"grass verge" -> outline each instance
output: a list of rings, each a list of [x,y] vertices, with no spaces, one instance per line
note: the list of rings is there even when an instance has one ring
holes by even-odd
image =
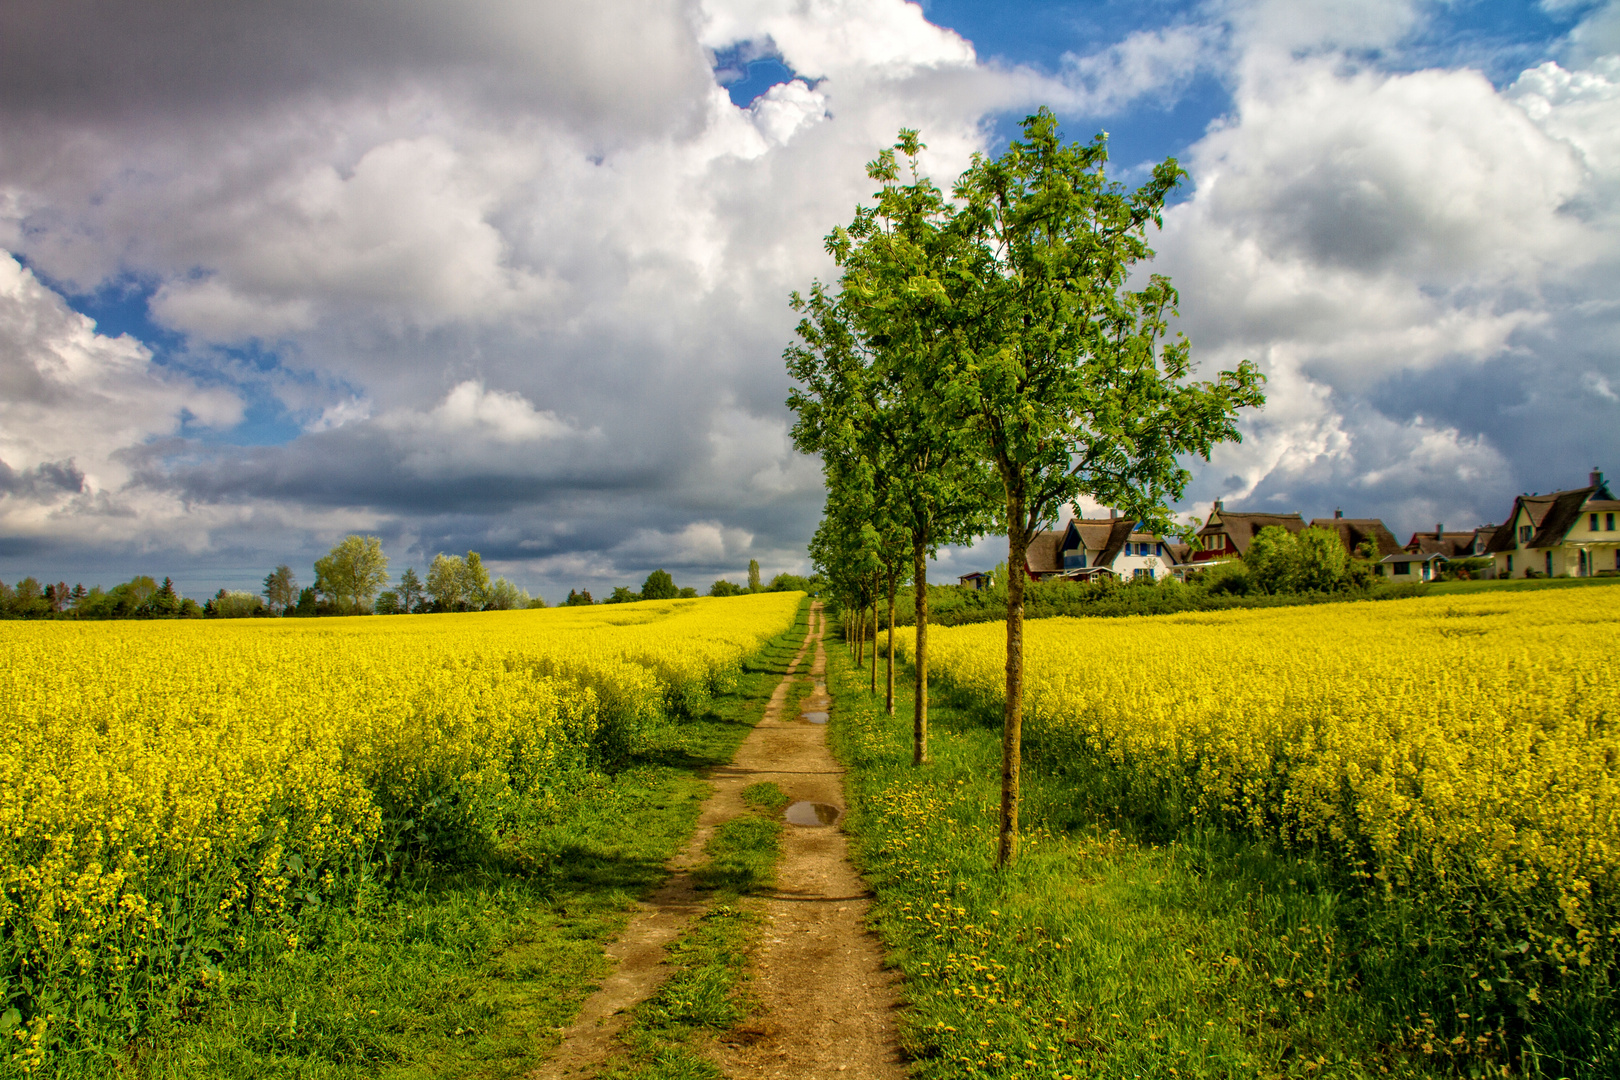
[[[830,743],[848,772],[849,828],[857,860],[876,893],[871,920],[906,979],[901,1039],[918,1078],[1227,1077],[1416,1077],[1505,1075],[1499,1035],[1466,1016],[1408,1015],[1399,1001],[1376,1000],[1360,985],[1354,941],[1346,938],[1359,910],[1313,862],[1215,834],[1186,834],[1168,843],[1148,843],[1087,817],[1060,783],[1030,767],[1024,772],[1021,860],[1007,872],[993,868],[1000,763],[999,724],[939,700],[931,710],[933,762],[911,766],[909,692],[896,694],[898,716],[886,717],[843,649],[830,649],[828,670],[834,698]]]
[[[254,931],[265,938],[264,961],[221,973],[195,1008],[156,1020],[149,1031],[114,1055],[85,1053],[56,1059],[47,1074],[66,1078],[120,1076],[144,1078],[228,1077],[415,1078],[521,1076],[542,1062],[606,966],[602,945],[622,927],[632,902],[664,881],[663,864],[689,836],[708,788],[699,771],[730,760],[788,667],[807,630],[807,602],[792,627],[745,664],[734,692],[715,698],[705,716],[664,727],[647,751],[616,772],[580,774],[561,795],[548,821],[490,858],[466,866],[419,866],[403,881],[365,893],[354,906],[310,914],[300,920],[298,949],[287,952],[284,929],[266,926]],[[0,1064],[0,1077],[17,1072]]]

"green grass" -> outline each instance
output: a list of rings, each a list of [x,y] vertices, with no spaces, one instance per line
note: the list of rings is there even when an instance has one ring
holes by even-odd
[[[192,1009],[153,1019],[139,1038],[110,1050],[81,1049],[56,1055],[45,1076],[415,1078],[521,1076],[541,1063],[607,967],[602,946],[623,925],[632,902],[665,880],[663,864],[689,836],[709,787],[699,771],[728,761],[759,717],[807,631],[807,603],[791,628],[745,664],[735,691],[715,699],[704,717],[661,728],[649,750],[617,772],[578,775],[550,820],[479,863],[457,867],[419,866],[395,885],[373,887],[351,907],[306,913],[294,927],[251,927],[247,965],[224,971]],[[740,876],[765,874],[755,837],[744,837],[724,856]],[[299,934],[298,950],[284,948],[288,932]],[[15,1066],[0,1064],[0,1076],[20,1074]]]
[[[897,716],[886,717],[841,648],[829,652],[833,748],[848,769],[853,850],[876,893],[872,921],[906,980],[901,1038],[917,1078],[1000,1077],[1412,1077],[1498,1075],[1503,1052],[1496,1032],[1472,1017],[1421,1014],[1390,994],[1367,991],[1353,934],[1360,908],[1313,862],[1219,835],[1190,834],[1154,844],[1088,817],[1059,781],[1025,767],[1021,859],[1005,873],[993,867],[999,787],[999,722],[954,707],[943,692],[931,711],[933,762],[918,769],[910,765],[910,693],[897,693]]]

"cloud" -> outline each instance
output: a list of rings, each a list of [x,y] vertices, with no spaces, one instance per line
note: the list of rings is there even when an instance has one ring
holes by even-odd
[[[1422,488],[1500,493],[1555,484],[1526,471],[1583,469],[1612,449],[1620,348],[1614,220],[1620,165],[1615,69],[1595,11],[1570,46],[1501,89],[1467,69],[1388,70],[1431,9],[1414,3],[1217,3],[1082,49],[1053,72],[979,59],[972,43],[901,0],[612,0],[587,7],[480,0],[458,7],[360,0],[254,9],[219,4],[24,0],[11,6],[0,56],[0,239],[71,296],[133,279],[149,285],[153,344],[98,334],[18,263],[0,263],[0,543],[41,542],[93,552],[165,544],[198,565],[265,568],[312,557],[351,528],[381,534],[401,561],[472,548],[527,585],[635,583],[663,562],[699,583],[759,559],[770,571],[799,569],[822,502],[816,463],[791,449],[781,353],[794,331],[786,294],[834,273],[822,238],[872,192],[863,165],[904,126],[924,131],[927,170],[948,182],[988,143],[999,117],[1046,102],[1099,115],[1165,108],[1211,76],[1232,90],[1232,109],[1181,157],[1196,183],[1155,242],[1183,297],[1183,323],[1208,371],[1253,356],[1270,372],[1270,405],[1197,481],[1194,498],[1363,499],[1367,511],[1431,516]],[[738,109],[711,63],[776,55],[796,75]],[[284,436],[277,445],[231,446],[232,424],[268,411]]]
[[[1189,157],[1197,192],[1168,214],[1159,263],[1182,289],[1184,327],[1209,370],[1252,357],[1270,376],[1265,412],[1244,422],[1245,445],[1222,448],[1194,487],[1203,504],[1220,495],[1320,513],[1326,501],[1357,500],[1356,513],[1382,513],[1398,528],[1438,514],[1458,524],[1497,519],[1514,493],[1577,482],[1590,458],[1619,449],[1601,390],[1616,377],[1616,227],[1620,101],[1609,59],[1577,71],[1542,63],[1502,91],[1468,69],[1387,73],[1304,44],[1394,41],[1405,24],[1392,6],[1365,32],[1320,27],[1283,34],[1299,50],[1286,60],[1245,55],[1233,116],[1195,145]]]
[[[1136,31],[1103,51],[1082,56],[1071,53],[1064,55],[1065,80],[1075,93],[1064,105],[1081,113],[1098,116],[1112,115],[1146,98],[1168,105],[1200,71],[1225,69],[1223,33],[1219,27],[1205,24]]]
[[[59,536],[64,519],[81,519],[80,529],[100,534],[142,535],[165,530],[172,522],[176,506],[157,506],[141,493],[127,490],[132,474],[131,458],[153,441],[177,432],[185,424],[224,428],[240,420],[241,402],[229,391],[206,387],[154,365],[150,351],[127,336],[113,338],[97,333],[92,321],[72,311],[64,300],[8,254],[0,252],[0,529],[7,535]]]

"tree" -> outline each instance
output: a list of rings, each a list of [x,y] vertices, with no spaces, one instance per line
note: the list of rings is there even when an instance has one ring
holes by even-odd
[[[158,590],[150,597],[144,606],[150,614],[160,617],[172,617],[178,613],[181,599],[174,588],[171,578],[166,576]]]
[[[487,610],[513,610],[528,607],[530,602],[529,593],[507,581],[504,577],[500,577],[489,587],[486,605]]]
[[[379,537],[351,534],[332,549],[329,554],[315,563],[315,590],[327,598],[339,612],[369,611],[376,593],[388,580],[388,558],[382,551]]]
[[[1022,122],[1023,137],[996,159],[977,155],[954,189],[962,208],[947,223],[951,239],[930,266],[927,283],[913,283],[902,317],[937,329],[949,344],[938,367],[918,374],[911,385],[931,388],[970,429],[980,455],[992,464],[1003,488],[998,512],[1007,534],[1009,568],[1001,811],[997,863],[1004,866],[1016,857],[1023,700],[1023,607],[1027,547],[1035,532],[1083,494],[1168,532],[1167,504],[1181,495],[1190,476],[1179,460],[1189,454],[1207,459],[1215,443],[1238,439],[1237,410],[1263,403],[1261,374],[1247,361],[1211,382],[1192,382],[1189,342],[1167,336],[1178,298],[1167,277],[1131,275],[1134,267],[1154,256],[1146,241],[1148,225],[1161,226],[1165,198],[1184,174],[1173,158],[1157,165],[1147,183],[1132,193],[1105,178],[1106,135],[1085,144],[1063,144],[1055,116],[1045,108]]]
[[[296,604],[291,614],[301,617],[312,617],[320,614],[316,590],[312,585],[300,590]]]
[[[619,586],[614,588],[612,594],[604,600],[604,604],[615,604],[636,602],[642,599],[641,595],[630,590],[628,586]]]
[[[270,609],[277,614],[285,613],[297,600],[298,590],[296,579],[290,567],[284,564],[276,567],[264,580],[263,595]]]
[[[467,605],[465,560],[460,556],[453,556],[440,553],[435,556],[430,565],[425,588],[427,593],[432,599],[434,607],[441,611],[452,611],[465,610]]]
[[[589,591],[581,589],[577,592],[571,589],[567,598],[564,602],[564,606],[588,606],[595,603]]]
[[[425,595],[423,585],[413,567],[408,567],[401,576],[395,592],[398,598],[398,608],[401,613],[409,613],[417,609]]]
[[[491,583],[487,570],[483,566],[479,552],[469,550],[463,560],[464,590],[467,603],[472,610],[482,610],[489,604]]]
[[[1297,535],[1279,526],[1266,526],[1256,535],[1243,556],[1243,563],[1253,586],[1268,594],[1336,591],[1348,585],[1350,575],[1350,557],[1335,531],[1316,527],[1306,528]]]
[[[396,590],[385,590],[378,595],[374,610],[376,615],[390,615],[402,613],[400,599]]]
[[[728,579],[717,579],[711,586],[708,595],[712,597],[727,597],[741,594],[747,590]]]
[[[868,462],[877,535],[867,547],[874,557],[890,548],[890,531],[902,529],[908,542],[915,599],[914,761],[921,764],[928,754],[928,618],[927,563],[941,544],[969,540],[989,523],[984,512],[989,475],[974,455],[963,424],[929,388],[948,341],[940,322],[916,318],[915,285],[938,267],[950,243],[950,208],[936,187],[918,175],[917,156],[922,147],[913,131],[902,131],[899,143],[868,166],[868,175],[881,183],[874,208],[859,208],[851,225],[829,234],[826,247],[842,270],[836,292],[816,283],[808,296],[793,294],[792,305],[801,315],[797,343],[785,352],[788,370],[801,385],[787,400],[799,417],[792,434],[801,452],[852,454]],[[901,185],[896,149],[909,155],[912,183]],[[897,584],[899,568],[890,565],[885,575]]]
[[[761,585],[761,580],[760,567],[757,559],[751,559],[748,566],[748,591],[752,593],[756,593],[760,591]]]
[[[641,591],[641,598],[647,600],[661,600],[678,598],[679,591],[669,574],[661,568],[649,574]],[[753,564],[756,568],[752,572],[757,580],[757,564]]]

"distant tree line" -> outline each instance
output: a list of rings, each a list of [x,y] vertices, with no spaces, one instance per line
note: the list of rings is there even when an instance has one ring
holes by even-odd
[[[0,618],[198,618],[291,617],[501,610],[544,607],[544,600],[498,576],[492,582],[478,552],[468,551],[465,556],[437,554],[429,567],[426,582],[409,567],[389,589],[388,559],[377,536],[350,535],[314,563],[314,583],[301,587],[291,566],[280,565],[265,577],[261,593],[221,589],[203,604],[179,595],[168,577],[159,584],[145,574],[110,588],[42,584],[31,576],[11,586],[0,581]]]
[[[160,583],[142,574],[111,588],[43,584],[31,576],[12,586],[0,581],[0,618],[240,618],[487,611],[546,607],[544,600],[498,576],[492,581],[476,550],[462,555],[436,554],[424,579],[410,566],[390,588],[389,561],[377,536],[349,535],[314,563],[314,582],[302,588],[291,566],[279,565],[265,577],[261,593],[221,589],[203,604],[179,595],[168,576]],[[758,561],[750,561],[748,587],[721,578],[711,586],[708,596],[728,596],[752,592],[813,591],[816,580],[783,573],[762,586]],[[604,604],[698,596],[696,588],[676,586],[668,571],[652,571],[638,593],[619,586]],[[565,605],[596,604],[588,590],[571,590]]]
[[[784,573],[776,575],[768,585],[762,585],[758,560],[750,560],[747,587],[723,578],[714,581],[706,594],[711,597],[727,597],[752,593],[793,591],[814,592],[819,585],[819,579]],[[669,573],[661,568],[650,573],[639,592],[633,591],[627,586],[616,587],[602,603],[611,604],[663,599],[696,598],[699,594],[694,587],[677,587]],[[588,590],[571,590],[562,606],[579,606],[597,603]]]

